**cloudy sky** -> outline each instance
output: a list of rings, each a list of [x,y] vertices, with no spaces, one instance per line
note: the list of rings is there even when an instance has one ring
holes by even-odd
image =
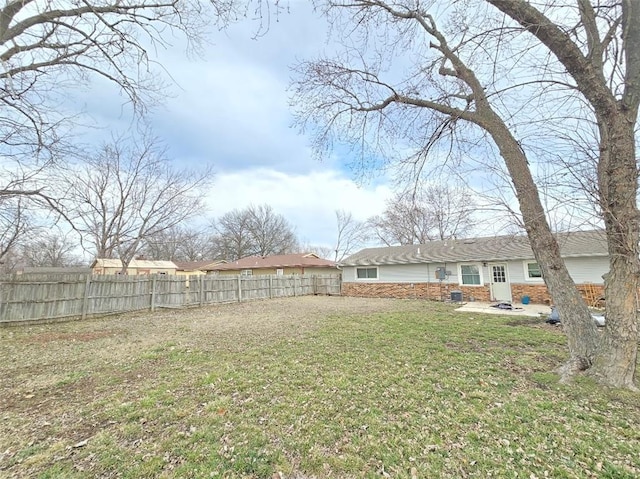
[[[267,203],[294,225],[298,236],[304,243],[331,246],[336,236],[335,209],[351,211],[356,219],[363,220],[382,211],[391,190],[383,176],[364,181],[346,167],[348,160],[337,153],[323,162],[313,159],[309,139],[294,126],[289,101],[290,67],[298,61],[311,58],[327,48],[325,21],[312,11],[307,2],[290,2],[291,12],[273,20],[265,36],[254,39],[258,23],[250,21],[241,22],[223,31],[211,33],[211,41],[200,58],[186,56],[184,43],[177,41],[174,49],[158,52],[160,61],[174,82],[165,101],[154,110],[150,118],[154,133],[166,143],[170,154],[180,166],[213,165],[215,173],[214,183],[208,198],[210,209],[208,217],[217,217],[232,209]],[[119,101],[104,101],[105,96],[91,92],[83,97],[85,111],[91,114],[95,122],[122,131],[128,128],[129,117]]]

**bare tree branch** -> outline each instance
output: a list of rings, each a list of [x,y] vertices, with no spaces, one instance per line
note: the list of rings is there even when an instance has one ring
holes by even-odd
[[[67,192],[63,204],[70,224],[81,236],[85,249],[90,249],[98,258],[120,258],[125,268],[148,239],[154,237],[203,212],[202,192],[212,177],[210,168],[202,171],[178,170],[172,168],[157,140],[147,135],[140,142],[130,138],[115,138],[112,144],[106,145],[64,182]]]
[[[226,213],[215,221],[214,226],[218,248],[225,259],[234,260],[253,255],[266,256],[291,253],[297,249],[298,241],[292,226],[282,215],[275,213],[270,205],[262,205],[256,206],[252,205],[242,210],[236,210]]]

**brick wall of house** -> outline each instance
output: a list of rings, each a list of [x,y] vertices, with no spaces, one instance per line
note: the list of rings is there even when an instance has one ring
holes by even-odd
[[[463,301],[490,301],[490,289],[488,283],[483,287],[474,287],[445,283],[364,283],[342,282],[342,294],[346,296],[369,297],[381,297],[409,299],[450,300],[451,291],[463,291]],[[513,302],[517,303],[521,301],[523,296],[529,296],[531,304],[551,304],[551,299],[545,284],[516,284],[512,283],[511,287]],[[577,287],[589,305],[596,305],[597,299],[604,296],[604,286],[595,284],[582,284]]]
[[[437,284],[431,283],[384,283],[380,282],[372,283],[348,283],[342,282],[342,294],[346,296],[371,297],[382,297],[406,299],[431,299],[433,300],[441,298],[441,291]],[[442,291],[442,296],[447,294],[446,286]]]
[[[444,283],[383,283],[379,282],[373,283],[366,283],[342,282],[342,294],[346,296],[369,297],[381,297],[410,299],[448,300],[451,296],[451,291],[462,291],[464,300],[467,301],[473,300],[478,301],[490,301],[489,286],[479,287],[461,286],[456,284]]]
[[[523,296],[529,296],[531,303],[552,305],[551,297],[545,285],[541,284],[534,285],[528,284],[511,284],[512,296],[514,302],[520,302]],[[589,306],[603,306],[604,290],[604,285],[600,284],[581,284],[575,285]]]
[[[544,304],[551,305],[551,300],[547,288],[544,284],[515,284],[511,283],[511,289],[513,302],[521,302],[523,296],[527,296],[530,298],[530,302],[536,304]]]

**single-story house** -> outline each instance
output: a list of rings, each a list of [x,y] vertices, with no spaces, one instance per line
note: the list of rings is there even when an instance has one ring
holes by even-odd
[[[176,264],[170,261],[158,260],[134,259],[129,263],[127,270],[127,275],[139,275],[160,274],[175,275],[177,268]],[[122,270],[122,263],[120,259],[106,259],[100,258],[93,261],[91,268],[94,274],[100,275],[120,274]]]
[[[210,274],[251,276],[256,275],[280,275],[303,274],[336,274],[340,273],[335,262],[324,259],[313,253],[304,253],[302,254],[293,254],[266,256],[253,256],[242,258],[238,260],[212,266],[205,269]]]
[[[464,301],[489,301],[520,302],[526,295],[533,303],[550,304],[550,297],[526,236],[501,236],[433,241],[426,244],[389,247],[368,248],[352,255],[341,262],[342,272],[342,294],[352,296],[438,299],[459,299],[460,294]],[[602,275],[609,271],[609,259],[604,231],[592,230],[556,234],[563,258],[571,276],[587,301],[591,303],[602,297],[604,289]]]
[[[176,274],[180,276],[196,276],[203,275],[207,274],[207,268],[215,266],[219,264],[227,263],[223,260],[205,260],[203,261],[196,261],[182,262],[176,261],[174,262],[177,267]]]

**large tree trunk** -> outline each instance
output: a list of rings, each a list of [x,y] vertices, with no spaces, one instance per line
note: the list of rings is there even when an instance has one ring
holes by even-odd
[[[638,170],[636,162],[634,128],[636,124],[640,97],[640,2],[633,0],[620,1],[620,31],[600,32],[593,2],[583,2],[580,7],[581,25],[588,39],[588,55],[584,53],[569,34],[548,18],[530,2],[523,0],[487,0],[538,38],[556,56],[576,82],[577,88],[591,105],[597,118],[600,135],[600,156],[598,166],[598,184],[607,237],[611,271],[605,276],[606,324],[590,373],[602,384],[635,389],[634,378],[637,363],[638,333],[637,301],[640,266],[638,242],[639,238],[637,195]],[[617,85],[608,69],[617,63],[620,67],[617,73],[624,76],[624,81]],[[616,53],[611,56],[609,41],[616,36]],[[613,3],[610,11],[615,12]]]
[[[610,262],[610,271],[605,277],[606,323],[591,373],[601,383],[612,386],[635,389],[634,378],[637,361],[638,341],[638,286],[640,269],[639,248],[639,214],[637,204],[637,190],[638,174],[635,155],[634,122],[623,109],[617,115],[599,119],[601,146],[598,175],[601,203],[606,229]]]
[[[482,125],[489,132],[499,148],[513,182],[528,236],[535,257],[540,267],[551,297],[562,319],[563,328],[567,336],[570,358],[559,370],[563,380],[567,380],[577,372],[587,369],[592,365],[598,345],[598,331],[588,308],[569,273],[561,256],[558,243],[551,231],[533,178],[525,155],[517,141],[499,117],[488,110],[483,114],[486,120]]]

